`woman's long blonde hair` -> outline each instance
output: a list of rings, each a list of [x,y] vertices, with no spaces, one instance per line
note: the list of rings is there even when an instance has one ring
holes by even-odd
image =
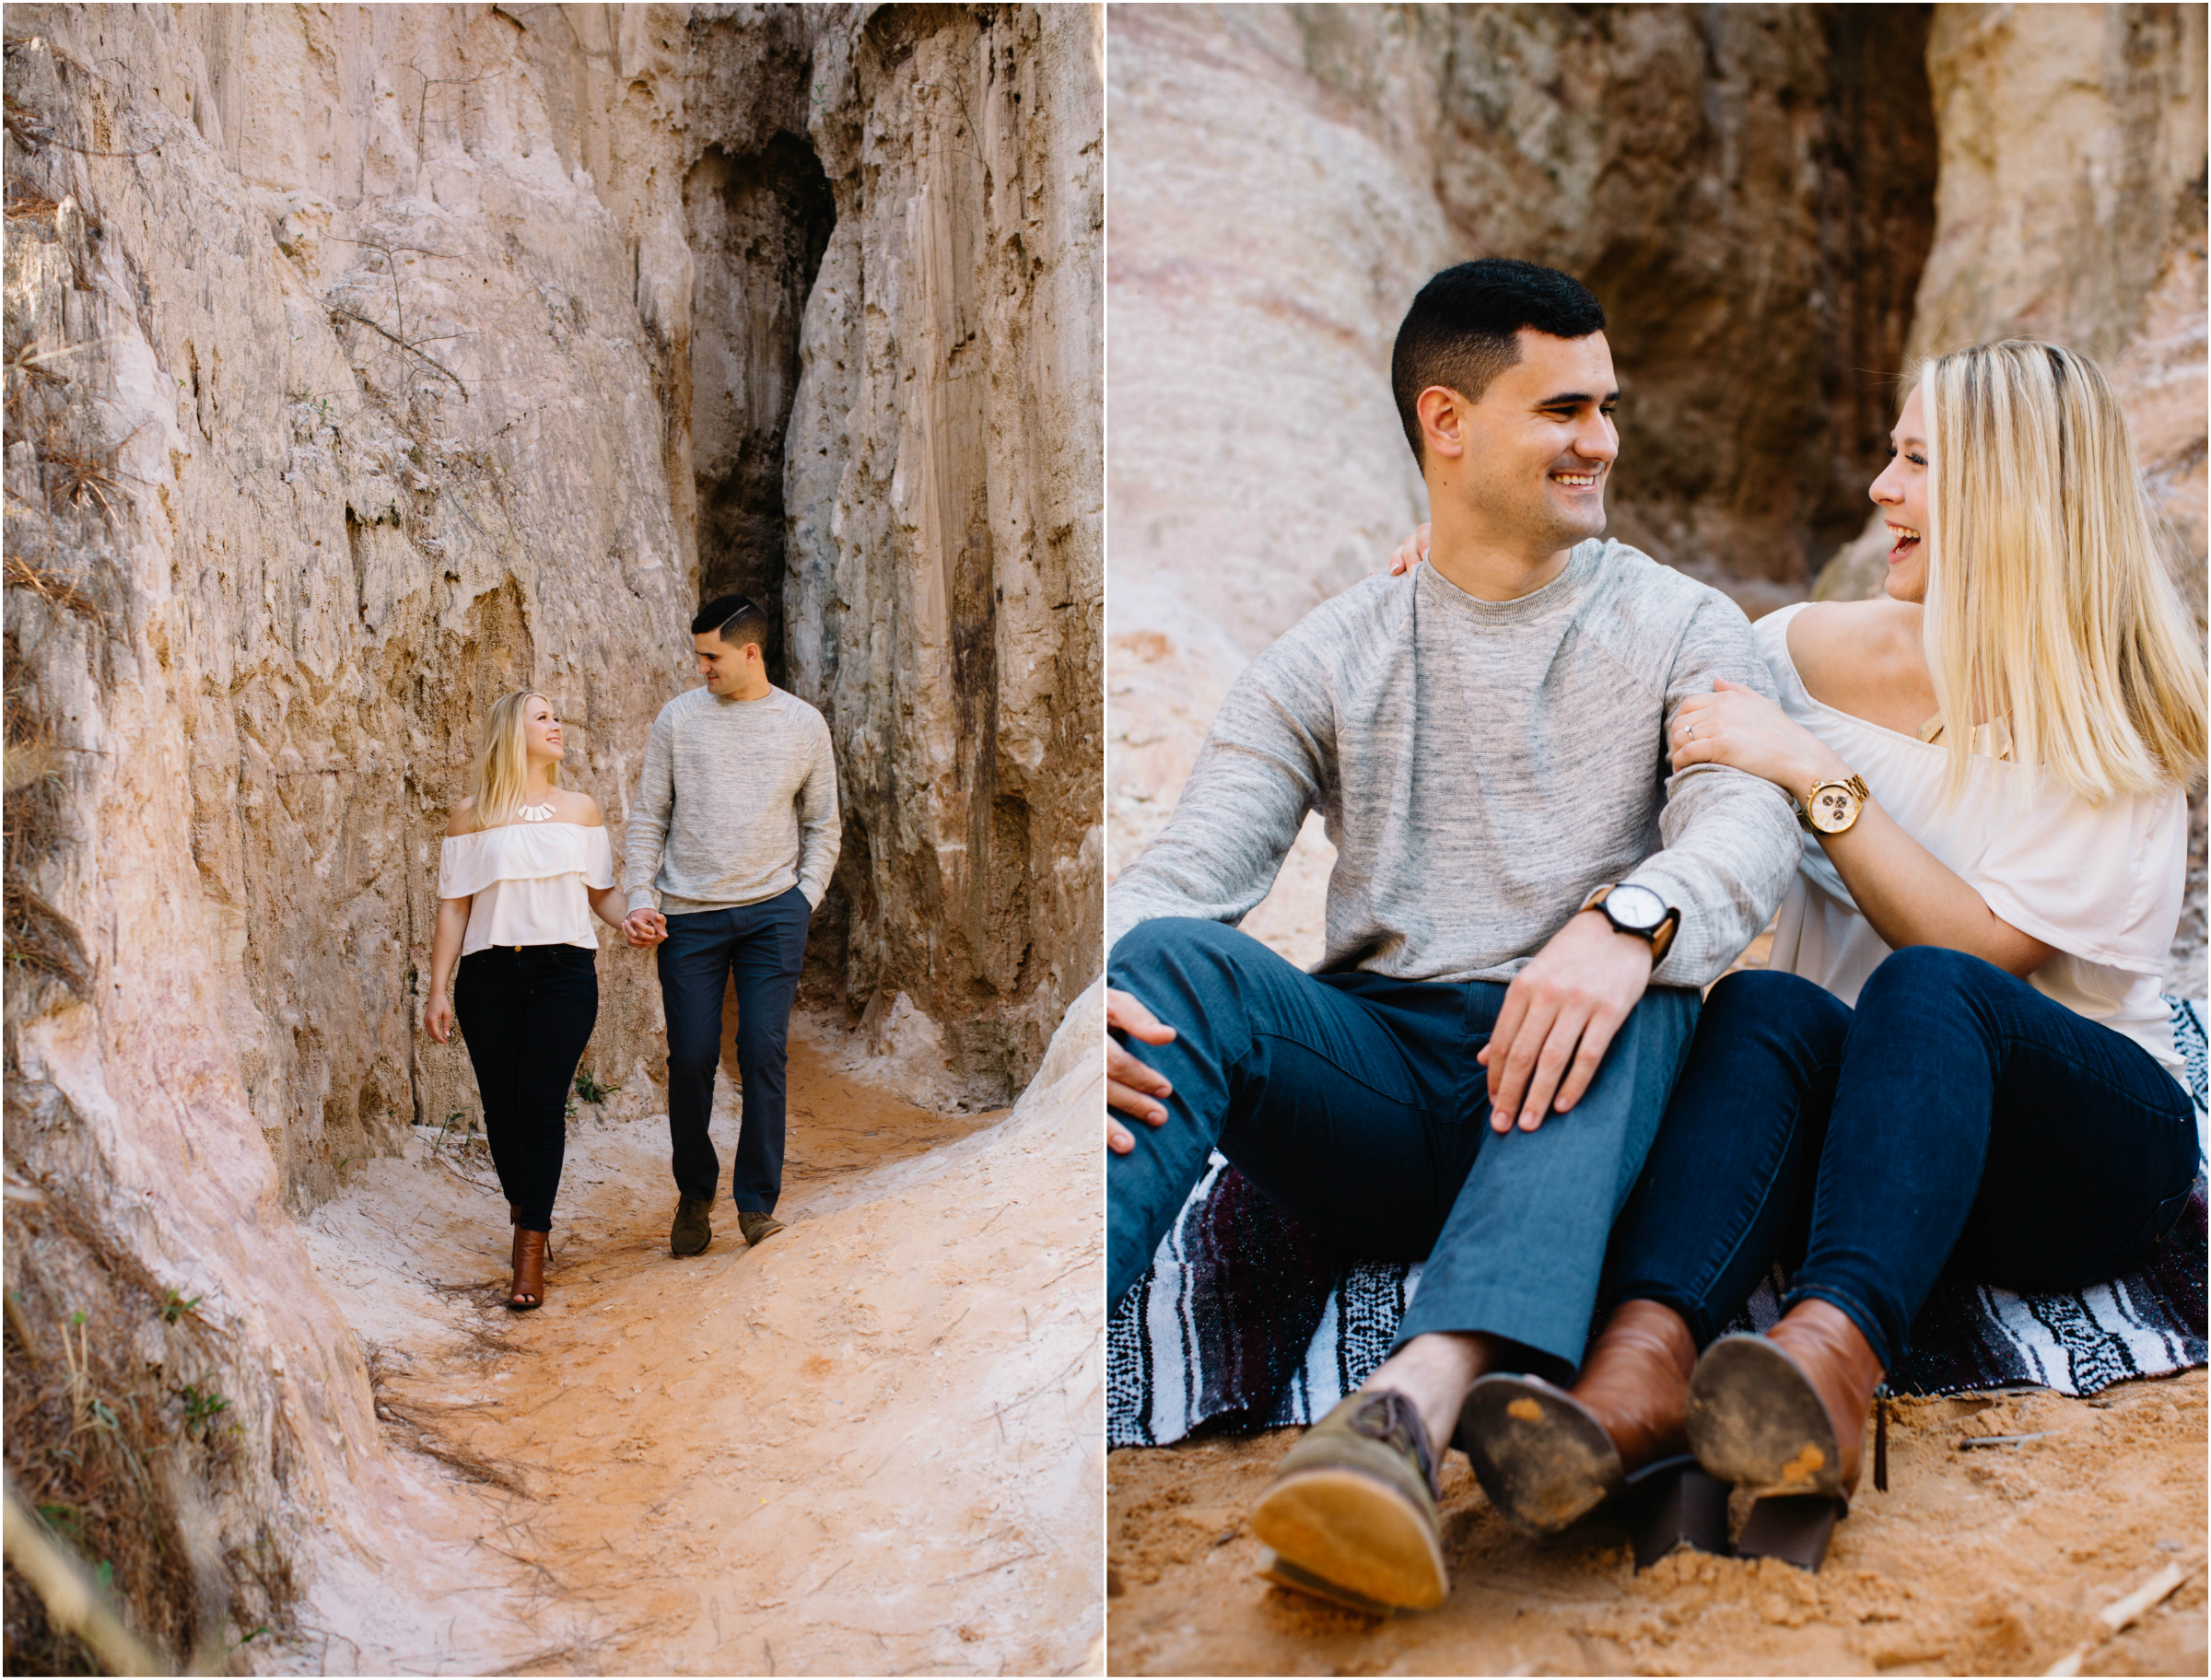
[[[539,690],[521,689],[503,695],[487,708],[481,728],[479,749],[471,770],[467,789],[479,825],[489,829],[511,822],[525,795],[528,768],[525,707],[530,700],[541,697]],[[550,767],[551,777],[557,786],[559,764],[556,761]]]
[[[2016,761],[2034,764],[2091,804],[2193,781],[2203,772],[2206,745],[2205,660],[2194,629],[2168,577],[2125,416],[2102,372],[2087,356],[2039,340],[2004,340],[1936,356],[1919,370],[1930,450],[1924,644],[1950,753],[1948,784],[1954,793],[1965,787],[1976,724],[2006,719]]]

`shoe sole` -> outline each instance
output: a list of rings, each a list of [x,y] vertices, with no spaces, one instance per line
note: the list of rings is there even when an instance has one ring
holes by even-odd
[[[1497,1510],[1518,1527],[1538,1534],[1555,1534],[1573,1525],[1615,1495],[1625,1484],[1624,1467],[1613,1443],[1595,1418],[1557,1388],[1522,1377],[1502,1375],[1480,1378],[1463,1404],[1456,1441],[1471,1458],[1478,1480]]]
[[[1271,1553],[1256,1572],[1258,1577],[1276,1585],[1363,1615],[1386,1618],[1398,1614],[1398,1607],[1374,1600],[1311,1573],[1280,1556]]]
[[[1253,1533],[1294,1568],[1378,1605],[1393,1608],[1427,1609],[1442,1604],[1449,1592],[1446,1566],[1437,1536],[1421,1511],[1406,1498],[1373,1477],[1349,1469],[1317,1468],[1291,1475],[1271,1486],[1252,1513]]]
[[[1842,1500],[1840,1446],[1823,1405],[1807,1379],[1783,1351],[1764,1337],[1737,1335],[1716,1341],[1700,1359],[1691,1380],[1687,1409],[1688,1436],[1699,1463],[1715,1478],[1746,1487],[1757,1495],[1820,1495]]]
[[[788,1228],[784,1224],[778,1223],[770,1228],[746,1239],[748,1246],[756,1246]]]
[[[707,1251],[712,1241],[710,1233],[708,1238],[695,1248],[686,1248],[677,1245],[673,1238],[671,1239],[671,1252],[674,1257],[694,1257]]]

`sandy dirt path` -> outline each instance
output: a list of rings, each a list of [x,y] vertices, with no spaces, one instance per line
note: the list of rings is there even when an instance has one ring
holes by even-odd
[[[2094,1614],[2176,1562],[2188,1573],[2180,1589],[2128,1632],[2096,1644],[2081,1673],[2200,1674],[2205,1673],[2205,1379],[2201,1370],[2169,1380],[2122,1384],[2086,1403],[2035,1391],[2001,1398],[1901,1402],[1891,1416],[1889,1492],[1863,1491],[1816,1577],[1775,1562],[1724,1560],[1680,1553],[1637,1576],[1622,1530],[1600,1526],[1546,1542],[1518,1534],[1491,1509],[1461,1454],[1447,1457],[1443,1522],[1454,1588],[1446,1606],[1429,1615],[1378,1621],[1319,1605],[1254,1578],[1263,1553],[1245,1518],[1296,1431],[1116,1452],[1109,1457],[1109,1672],[1129,1674],[2038,1674],[2103,1631]],[[2035,1434],[2018,1446],[1960,1447],[1967,1439]]]
[[[361,1604],[360,1570],[336,1571],[310,1601],[284,1666],[335,1672],[1057,1673],[1094,1655],[1100,1592],[1098,1207],[1078,1190],[1094,1149],[1095,1074],[1079,1129],[1059,1111],[1085,1107],[1078,1071],[1013,1113],[954,1117],[918,1110],[837,1070],[831,1051],[794,1036],[784,1232],[748,1251],[724,1202],[708,1254],[675,1261],[665,1242],[673,1197],[663,1115],[573,1126],[543,1310],[516,1315],[503,1309],[509,1230],[487,1158],[447,1146],[369,1165],[345,1195],[307,1221],[316,1264],[368,1350],[390,1442],[425,1473],[414,1522],[442,1544],[467,1546],[485,1574],[446,1632],[436,1604]],[[726,1103],[713,1127],[726,1172],[737,1116]]]

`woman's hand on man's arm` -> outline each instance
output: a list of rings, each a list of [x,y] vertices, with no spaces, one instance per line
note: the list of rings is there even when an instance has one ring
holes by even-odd
[[[2057,950],[1996,916],[1976,889],[1930,853],[1881,807],[1875,788],[1849,830],[1819,837],[1861,914],[1890,948],[1927,944],[1964,951],[2023,977],[2048,962]],[[1815,783],[1847,780],[1854,772],[1842,757],[1761,694],[1722,680],[1710,696],[1692,696],[1679,706],[1668,734],[1674,771],[1700,763],[1727,765],[1773,783],[1800,806]]]

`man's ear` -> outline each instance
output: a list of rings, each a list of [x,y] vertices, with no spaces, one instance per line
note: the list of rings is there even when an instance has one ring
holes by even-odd
[[[1424,388],[1416,400],[1416,409],[1427,451],[1441,458],[1455,461],[1465,457],[1468,447],[1467,423],[1469,405],[1462,396],[1447,387],[1438,386]]]

